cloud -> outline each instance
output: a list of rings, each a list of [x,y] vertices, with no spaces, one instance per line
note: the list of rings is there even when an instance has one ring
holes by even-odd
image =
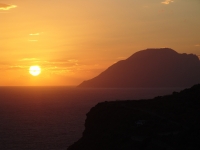
[[[39,36],[41,34],[39,33],[32,33],[28,35],[32,36]]]
[[[166,0],[160,3],[167,5],[175,1],[172,0]]]
[[[31,57],[29,58],[23,58],[18,60],[18,67],[17,65],[8,65],[12,67],[9,67],[9,69],[22,69],[19,66],[26,66],[27,69],[31,64],[36,64],[40,66],[41,66],[42,70],[46,70],[52,73],[53,74],[67,74],[72,73],[78,70],[79,68],[78,60],[76,59],[56,59],[46,60],[42,60],[38,58]]]
[[[18,65],[6,63],[4,64],[0,64],[0,70],[5,70],[3,71],[8,70],[23,70],[29,67],[30,66],[24,65]]]
[[[23,58],[18,61],[38,61],[40,59],[34,58]]]
[[[48,60],[42,60],[38,58],[30,57],[26,57],[18,60],[14,63],[9,63],[0,61],[0,71],[3,70],[27,70],[31,65],[35,64],[41,66],[42,70],[44,70],[50,73],[51,74],[57,74],[70,75],[80,70],[80,68],[78,62],[80,62],[76,59],[66,59]]]
[[[10,70],[17,70],[27,68],[27,66],[15,65],[11,66],[7,69]]]
[[[31,33],[29,34],[30,38],[28,41],[31,42],[37,42],[40,41],[36,38],[38,37],[42,34],[44,33],[42,32],[37,32],[35,33]]]
[[[16,5],[12,5],[0,3],[0,10],[9,10],[13,8],[14,8],[18,7]]]

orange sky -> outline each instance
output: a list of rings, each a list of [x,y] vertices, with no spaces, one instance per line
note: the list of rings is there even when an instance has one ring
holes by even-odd
[[[0,69],[1,73],[0,86],[41,85],[76,85],[97,75],[118,60],[126,58],[137,51],[148,48],[169,47],[181,53],[192,53],[200,55],[200,0],[150,0],[77,0],[22,0],[0,0]],[[31,76],[28,70],[31,65],[39,65],[42,70],[41,74],[36,77]]]

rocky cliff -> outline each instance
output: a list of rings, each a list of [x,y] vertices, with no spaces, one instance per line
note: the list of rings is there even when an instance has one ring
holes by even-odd
[[[130,100],[124,101],[102,102],[93,107],[87,115],[87,118],[85,122],[85,129],[82,138],[69,147],[68,150],[179,150],[177,149],[186,150],[200,150],[200,84],[184,90],[179,93],[175,92],[171,95],[169,95],[147,100]]]
[[[77,87],[91,87],[95,88],[102,87],[134,87],[136,88],[141,87],[189,87],[197,83],[200,83],[200,62],[197,56],[192,54],[180,54],[173,50],[168,48],[162,48],[158,49],[148,49],[137,52],[125,60],[122,60],[114,64],[107,69],[103,72],[94,78],[83,82]]]

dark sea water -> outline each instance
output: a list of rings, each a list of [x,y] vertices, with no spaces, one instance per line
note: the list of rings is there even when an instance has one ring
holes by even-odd
[[[84,129],[84,122],[86,118],[86,113],[99,102],[116,100],[139,99],[152,98],[156,96],[170,94],[174,91],[179,91],[184,88],[168,88],[146,89],[84,89],[72,87],[0,87],[0,150],[62,150],[66,150],[68,146],[72,144],[80,138]]]

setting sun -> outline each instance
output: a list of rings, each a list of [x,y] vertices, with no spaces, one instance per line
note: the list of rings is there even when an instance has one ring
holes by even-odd
[[[41,72],[41,70],[39,66],[31,66],[29,69],[29,73],[34,76],[38,76]]]

